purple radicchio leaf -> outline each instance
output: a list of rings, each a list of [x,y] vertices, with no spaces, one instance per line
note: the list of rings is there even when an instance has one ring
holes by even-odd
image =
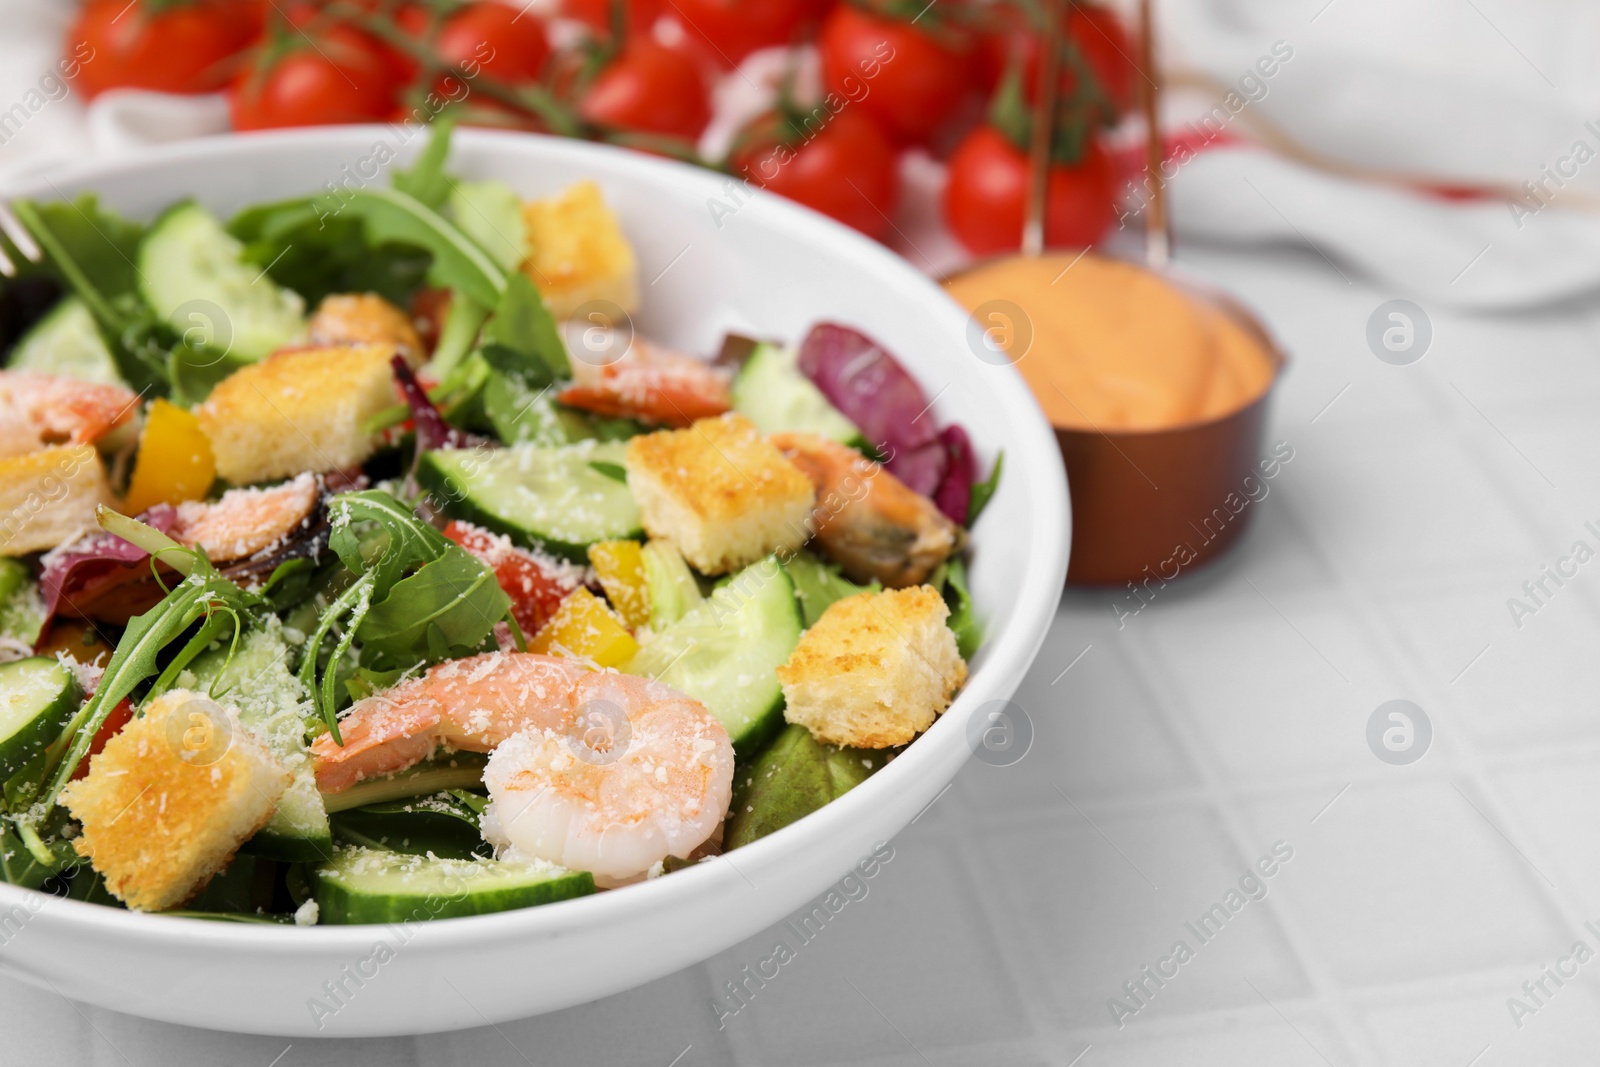
[[[931,496],[944,480],[949,460],[929,400],[919,384],[882,345],[855,329],[832,323],[818,323],[800,344],[798,367],[841,412],[855,423],[867,440],[887,458],[885,466],[916,492]]]
[[[970,506],[972,490],[976,480],[976,463],[969,437],[961,426],[952,423],[942,431],[941,436],[948,458],[948,469],[933,498],[941,512],[958,525],[966,525]]]
[[[486,439],[449,425],[428,396],[404,358],[396,355],[391,362],[395,379],[410,410],[416,435],[418,453],[435,450],[469,448],[484,443]]]
[[[50,553],[44,558],[40,586],[47,619],[54,616],[62,599],[71,602],[72,595],[118,572],[135,568],[145,563],[150,556],[147,551],[116,535],[103,530],[96,530]],[[139,516],[140,521],[164,534],[170,533],[178,517],[177,509],[162,503],[151,508]]]

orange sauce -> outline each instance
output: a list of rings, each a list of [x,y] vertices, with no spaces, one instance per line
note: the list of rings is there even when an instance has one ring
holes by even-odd
[[[946,288],[989,332],[989,343],[1005,350],[1028,382],[1049,420],[1058,427],[1105,430],[1153,430],[1212,420],[1247,406],[1268,390],[1278,366],[1271,352],[1231,316],[1139,266],[1093,255],[1053,254],[1034,258],[1013,257],[986,264],[946,281]]]

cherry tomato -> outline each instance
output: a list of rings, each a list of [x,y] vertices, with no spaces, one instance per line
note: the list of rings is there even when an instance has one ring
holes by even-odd
[[[178,93],[205,93],[226,85],[232,72],[228,61],[253,41],[261,27],[259,12],[248,5],[209,0],[182,6],[168,5],[153,13],[139,0],[130,5],[126,0],[89,0],[70,29],[65,50],[67,63],[78,66],[72,80],[89,99],[111,88],[139,88]]]
[[[1069,34],[1093,72],[1101,86],[1110,96],[1120,110],[1127,110],[1134,103],[1134,91],[1138,72],[1136,64],[1136,49],[1121,19],[1110,9],[1097,6],[1074,6],[1068,28]]]
[[[512,84],[531,82],[537,79],[551,52],[544,25],[537,16],[499,2],[477,2],[469,5],[452,15],[444,22],[435,46],[438,57],[447,63],[473,71],[475,66],[496,80]]]
[[[978,256],[1014,250],[1020,246],[1026,208],[1028,164],[1027,155],[993,127],[983,125],[968,135],[957,147],[950,160],[948,180],[944,196],[944,216],[951,230],[969,251]],[[1091,141],[1083,157],[1075,165],[1052,165],[1047,184],[1045,241],[1051,247],[1087,247],[1103,237],[1115,215],[1115,171],[1113,162],[1097,142]]]
[[[559,7],[562,15],[584,23],[600,35],[607,35],[611,32],[613,0],[561,0]],[[664,0],[626,0],[627,29],[631,32],[643,34],[649,31],[661,14],[664,6]]]
[[[323,14],[323,4],[310,0],[294,0],[282,8],[285,20],[293,27],[318,39],[327,38],[371,54],[381,59],[396,85],[410,85],[420,71],[420,63],[409,53],[388,43],[373,33],[346,22],[330,22]],[[418,40],[425,38],[429,29],[431,17],[427,8],[419,3],[407,3],[389,14],[396,26]],[[354,0],[360,8],[375,16],[385,10],[377,0]]]
[[[824,83],[829,90],[852,101],[876,119],[892,137],[901,142],[925,142],[952,117],[970,88],[971,47],[933,37],[912,23],[871,13],[843,4],[833,10],[824,23],[819,42]]]
[[[131,701],[125,698],[115,705],[93,737],[89,749],[75,769],[71,780],[76,781],[86,777],[89,772],[91,759],[102,751],[111,738],[117,734],[134,717]]]
[[[1119,112],[1133,107],[1137,76],[1136,48],[1120,18],[1112,10],[1097,6],[1075,6],[1069,16],[1068,35]],[[997,85],[1014,50],[1019,51],[1024,64],[1023,85],[1026,96],[1031,102],[1036,91],[1041,50],[1039,35],[1019,23],[1015,26],[983,36],[977,52],[977,82],[982,89],[990,91]],[[1060,93],[1069,97],[1076,88],[1076,73],[1064,65],[1061,72]]]
[[[543,563],[536,555],[510,545],[506,540],[476,527],[453,521],[443,531],[444,536],[487,565],[494,573],[497,581],[512,600],[512,614],[526,637],[532,637],[552,618],[562,602],[576,587],[574,583]]]
[[[268,56],[269,67],[248,69],[236,80],[230,91],[230,112],[235,130],[245,130],[386,120],[394,112],[397,100],[397,82],[392,61],[364,34],[341,25],[320,36],[317,41],[275,58]]]
[[[720,66],[731,68],[752,52],[764,47],[790,43],[807,22],[816,22],[823,6],[816,0],[673,0],[671,11],[682,25],[689,40],[715,59]]]
[[[897,194],[896,150],[885,133],[862,110],[848,104],[825,121],[814,135],[803,135],[797,143],[784,145],[779,134],[792,131],[777,116],[769,115],[753,123],[733,161],[735,170],[753,183],[794,200],[877,238],[888,229]],[[819,119],[828,113],[821,108]]]
[[[711,114],[706,85],[696,64],[686,55],[646,37],[632,36],[589,87],[580,104],[580,115],[590,122],[636,132],[661,134],[696,139],[709,121]]]

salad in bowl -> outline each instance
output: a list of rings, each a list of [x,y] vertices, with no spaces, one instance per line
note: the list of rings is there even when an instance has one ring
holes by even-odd
[[[939,421],[923,385],[865,329],[821,315],[794,337],[728,335],[710,352],[680,352],[634,328],[648,293],[629,234],[593,181],[530,200],[499,180],[463,180],[451,173],[447,127],[388,185],[368,183],[219,214],[183,199],[142,225],[85,196],[12,205],[43,255],[14,289],[30,301],[0,376],[0,882],[110,908],[235,922],[311,926],[427,921],[529,908],[672,877],[801,820],[895,761],[949,708],[984,637],[968,588],[969,528],[997,490],[1000,457],[982,470],[965,430]]]

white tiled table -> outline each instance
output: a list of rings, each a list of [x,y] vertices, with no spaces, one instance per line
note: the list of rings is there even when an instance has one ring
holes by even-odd
[[[1011,768],[970,764],[947,794],[893,843],[896,858],[842,914],[720,1031],[711,1004],[717,988],[772,952],[769,933],[653,985],[555,1015],[474,1031],[404,1040],[319,1043],[196,1032],[108,1014],[0,978],[0,1062],[285,1067],[429,1064],[1050,1064],[1476,1065],[1594,1063],[1600,1055],[1600,959],[1592,959],[1517,1027],[1506,1002],[1581,939],[1600,954],[1584,920],[1600,918],[1600,559],[1589,564],[1518,629],[1505,603],[1580,537],[1600,549],[1582,522],[1600,518],[1600,304],[1483,320],[1430,308],[1435,340],[1422,362],[1403,368],[1378,362],[1363,340],[1368,314],[1393,295],[1347,282],[1315,255],[1189,253],[1190,266],[1234,288],[1264,312],[1294,358],[1277,400],[1270,437],[1294,447],[1241,548],[1221,564],[1169,587],[1119,631],[1108,593],[1070,593],[1017,700],[1036,726],[1033,751]],[[1365,741],[1370,713],[1394,697],[1415,701],[1433,722],[1432,747],[1420,762],[1398,768],[1378,760]],[[1281,840],[1294,854],[1207,944],[1187,929]],[[1182,938],[1195,953],[1119,1030],[1106,1003]]]

